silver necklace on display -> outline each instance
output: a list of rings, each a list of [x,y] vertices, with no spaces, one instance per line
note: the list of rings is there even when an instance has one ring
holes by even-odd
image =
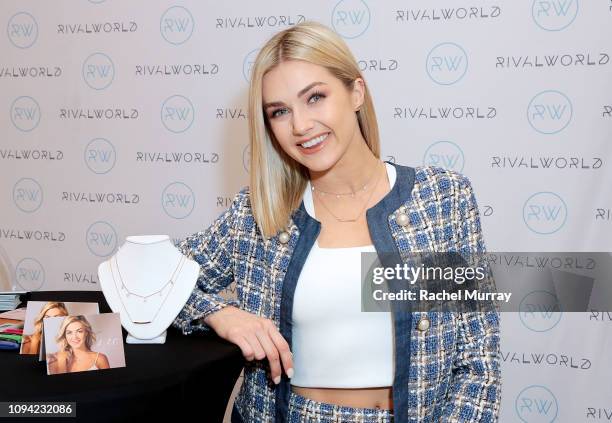
[[[126,286],[121,275],[117,258],[117,254],[115,254],[114,259],[115,259],[115,263],[121,284],[121,289],[117,288],[117,284],[111,264],[109,259],[109,266],[114,285],[118,294],[119,299],[130,320],[136,324],[144,324],[151,323],[156,317],[169,296],[175,282],[174,278],[181,270],[186,259],[186,258],[182,253],[177,267],[168,281],[159,289],[147,295],[141,295],[130,291]],[[170,288],[164,299],[152,319],[145,321],[132,319],[124,302],[121,297],[121,291],[125,291],[126,298],[133,297],[141,298],[144,304],[146,303],[148,298],[158,295],[162,297],[163,290],[170,284]]]

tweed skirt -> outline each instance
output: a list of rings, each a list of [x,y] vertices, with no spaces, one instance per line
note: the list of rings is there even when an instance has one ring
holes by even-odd
[[[320,402],[310,399],[295,393],[291,391],[289,400],[288,413],[288,423],[376,423],[393,423],[393,414],[392,410],[369,408],[358,408]]]

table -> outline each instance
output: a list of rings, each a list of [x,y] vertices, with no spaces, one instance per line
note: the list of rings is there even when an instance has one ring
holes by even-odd
[[[185,336],[172,327],[168,329],[166,343],[159,345],[124,344],[127,367],[47,376],[45,362],[39,362],[36,356],[22,356],[13,351],[0,351],[0,401],[76,401],[77,421],[109,421],[132,420],[136,417],[176,420],[186,413],[198,415],[197,421],[222,422],[227,403],[243,365],[242,355],[238,347],[218,337],[214,333]],[[26,300],[46,301],[50,300],[98,302],[101,313],[112,312],[100,291],[39,291],[26,294]],[[123,328],[124,340],[127,332]],[[50,417],[43,421],[53,421]],[[14,420],[23,422],[24,418]]]

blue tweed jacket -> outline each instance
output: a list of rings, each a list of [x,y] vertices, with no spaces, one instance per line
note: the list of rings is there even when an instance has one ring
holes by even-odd
[[[499,341],[499,312],[405,312],[396,311],[394,315],[395,373],[392,387],[395,422],[494,422],[498,419],[501,388]],[[287,228],[288,242],[282,243],[278,235],[265,241],[258,230],[251,211],[248,186],[236,195],[230,208],[220,215],[208,229],[189,236],[178,244],[180,251],[200,264],[200,272],[196,287],[182,310],[172,324],[186,335],[210,329],[201,319],[229,304],[273,320],[291,347],[292,334],[291,321],[294,293],[301,269],[320,231],[320,223],[307,213],[303,202],[293,214]],[[396,181],[390,192],[365,214],[375,251],[395,254],[397,259],[405,261],[409,253],[423,251],[485,252],[478,209],[470,181],[461,173],[432,166],[408,167],[396,164]],[[243,384],[234,404],[232,420],[248,422],[285,422],[287,413],[291,381],[283,374],[280,385],[276,385],[270,380],[268,363],[265,359],[245,363]],[[237,300],[227,300],[218,294],[232,282],[236,282]],[[401,226],[395,218],[400,211],[408,215],[408,224]],[[429,326],[418,322],[425,318],[429,320]]]

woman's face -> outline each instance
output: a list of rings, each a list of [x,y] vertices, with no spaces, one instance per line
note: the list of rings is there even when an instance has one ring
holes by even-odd
[[[81,322],[72,322],[66,327],[65,336],[68,343],[73,349],[77,349],[82,346],[86,335],[86,330],[84,326]]]
[[[64,311],[56,307],[48,310],[47,311],[44,316],[45,317],[51,317],[64,316],[66,315]]]
[[[264,75],[262,89],[264,113],[271,129],[283,150],[291,157],[312,171],[325,171],[334,165],[344,154],[353,140],[360,136],[356,112],[363,102],[363,81],[358,79],[351,91],[324,67],[299,60],[290,60],[279,64]]]

